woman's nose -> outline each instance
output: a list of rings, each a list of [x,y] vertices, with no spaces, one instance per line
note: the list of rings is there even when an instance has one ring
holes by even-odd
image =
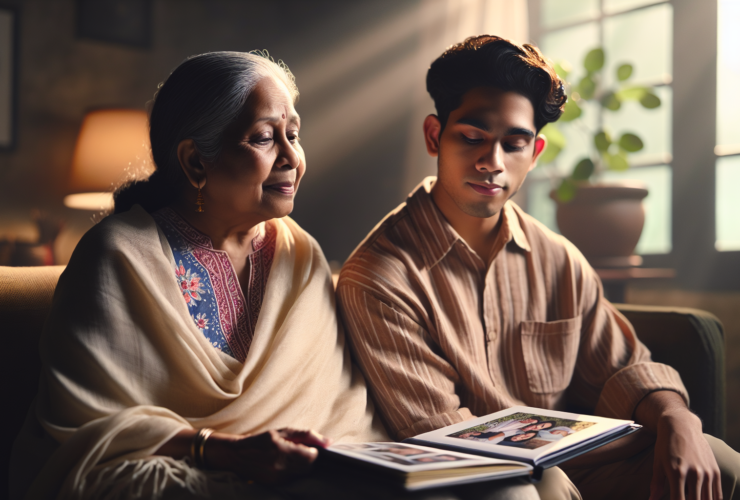
[[[285,163],[279,166],[291,167],[291,169],[295,169],[299,166],[301,158],[298,152],[288,138],[284,137],[281,141],[280,148],[280,156],[284,159]]]

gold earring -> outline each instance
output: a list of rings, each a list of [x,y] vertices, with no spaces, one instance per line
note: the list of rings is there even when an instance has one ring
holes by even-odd
[[[197,205],[196,212],[197,212],[201,213],[205,211],[204,209],[205,203],[204,198],[202,194],[200,185],[199,184],[198,190],[198,194],[196,200],[196,207]]]

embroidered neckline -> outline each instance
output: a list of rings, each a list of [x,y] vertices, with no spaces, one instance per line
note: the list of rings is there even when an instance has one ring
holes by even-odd
[[[195,325],[214,347],[244,363],[252,342],[276,247],[276,229],[270,221],[260,224],[258,233],[252,241],[253,252],[247,257],[250,266],[248,282],[243,290],[226,251],[214,249],[210,238],[192,226],[174,210],[165,207],[152,215],[165,233],[176,260],[175,275]]]
[[[214,248],[212,241],[210,237],[193,226],[183,217],[169,206],[155,212],[174,227],[183,237],[187,242],[207,249],[216,252],[226,252]],[[257,234],[251,242],[253,253],[258,251],[264,247],[268,239],[267,234],[272,224],[263,221],[259,226]]]

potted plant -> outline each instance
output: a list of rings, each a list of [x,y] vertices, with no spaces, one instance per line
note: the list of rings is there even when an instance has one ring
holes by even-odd
[[[628,63],[621,63],[616,69],[616,88],[606,88],[604,77],[605,54],[602,48],[595,48],[587,53],[582,65],[587,73],[577,83],[569,82],[570,66],[565,62],[556,63],[555,69],[566,83],[566,91],[569,97],[559,122],[549,124],[541,130],[548,140],[547,148],[540,158],[540,163],[552,165],[568,144],[558,124],[572,122],[589,137],[591,145],[589,154],[576,162],[570,175],[561,179],[557,188],[551,192],[551,197],[557,204],[557,222],[561,233],[574,243],[596,267],[616,267],[638,265],[642,262],[639,257],[632,255],[641,234],[645,215],[642,201],[648,194],[647,189],[638,183],[605,183],[600,180],[605,171],[623,171],[630,168],[630,155],[643,149],[643,141],[636,133],[626,132],[614,138],[606,128],[590,129],[582,117],[584,103],[593,102],[602,113],[618,112],[625,101],[636,101],[647,109],[658,108],[662,103],[651,86],[637,85],[629,83],[634,67]]]

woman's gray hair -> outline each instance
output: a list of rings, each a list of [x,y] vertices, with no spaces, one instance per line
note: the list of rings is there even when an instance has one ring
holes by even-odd
[[[299,95],[292,73],[282,61],[275,62],[266,51],[253,51],[249,53],[235,52],[212,52],[190,57],[176,68],[156,92],[150,114],[150,136],[152,155],[156,169],[148,180],[129,183],[118,189],[115,194],[115,213],[125,212],[137,203],[150,213],[170,204],[176,199],[182,186],[187,180],[180,166],[177,151],[180,142],[186,139],[192,139],[196,149],[206,162],[213,162],[219,157],[225,130],[239,115],[248,97],[256,85],[263,77],[272,76],[283,82],[296,103]]]

